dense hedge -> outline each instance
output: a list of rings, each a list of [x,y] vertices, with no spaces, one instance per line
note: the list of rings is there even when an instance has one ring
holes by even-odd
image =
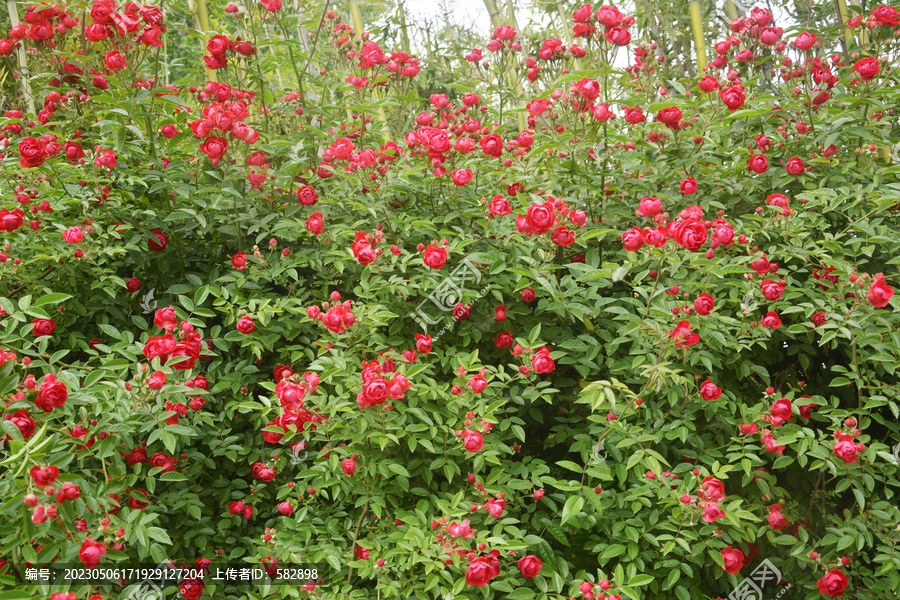
[[[293,585],[233,589],[206,578],[169,581],[164,593],[181,597],[710,599],[732,597],[754,580],[764,598],[894,599],[900,594],[898,521],[900,314],[894,294],[900,261],[900,186],[897,182],[897,10],[879,5],[842,26],[814,31],[787,13],[758,8],[732,24],[701,79],[686,79],[615,6],[572,7],[573,44],[550,39],[533,48],[510,26],[498,27],[482,49],[460,49],[452,76],[436,82],[427,101],[410,92],[421,67],[414,57],[363,36],[322,5],[303,21],[278,0],[226,6],[230,29],[210,38],[205,62],[215,80],[163,87],[159,46],[172,34],[157,8],[99,0],[31,7],[0,47],[6,69],[15,70],[16,47],[27,48],[39,115],[9,109],[1,119],[5,191],[0,218],[0,392],[6,400],[0,506],[0,598],[133,598],[146,584],[131,577],[119,587],[72,581],[39,585],[24,580],[27,567],[55,562],[94,569],[163,563],[316,567],[316,576]]]

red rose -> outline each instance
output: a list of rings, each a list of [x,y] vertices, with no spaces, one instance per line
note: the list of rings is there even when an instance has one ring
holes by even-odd
[[[56,327],[56,323],[53,319],[35,318],[30,322],[34,325],[32,330],[35,337],[49,336],[52,335]]]
[[[203,593],[206,584],[200,579],[184,579],[179,585],[182,597],[188,600],[197,600]]]
[[[657,112],[656,121],[664,124],[671,129],[677,128],[683,116],[682,111],[676,107],[668,107]]]
[[[54,466],[41,468],[36,465],[31,468],[29,472],[37,487],[42,488],[53,484],[59,475],[59,469]]]
[[[23,439],[29,439],[34,434],[36,427],[35,421],[28,416],[28,412],[25,408],[17,411],[11,415],[5,414],[3,416],[4,420],[9,420],[19,429]]]
[[[549,350],[545,347],[532,356],[532,367],[536,373],[551,373],[555,368],[555,362],[550,356]]]
[[[6,209],[0,209],[0,231],[12,232],[24,225],[24,212],[20,209],[15,209],[11,212]]]
[[[551,242],[562,247],[567,247],[573,244],[575,240],[575,234],[565,226],[559,226],[551,233]]]
[[[525,578],[533,578],[539,573],[542,567],[542,562],[539,557],[532,555],[528,555],[519,559],[518,563],[518,567],[520,571]]]
[[[208,155],[214,166],[217,166],[220,158],[223,157],[228,148],[228,141],[224,137],[212,136],[206,139],[200,144],[200,151]]]
[[[852,435],[841,435],[835,444],[834,449],[834,453],[842,459],[846,464],[855,463],[858,461],[857,448]]]
[[[816,41],[816,35],[805,32],[802,32],[791,44],[799,50],[803,51],[807,51],[815,45]]]
[[[722,393],[722,388],[717,387],[709,378],[703,382],[700,387],[700,393],[703,398],[707,400],[714,400],[719,398]]]
[[[701,293],[694,301],[694,310],[700,315],[705,316],[710,314],[714,308],[714,299],[709,293]]]
[[[134,510],[139,510],[147,507],[149,503],[145,500],[149,500],[149,496],[145,489],[136,488],[126,492],[130,493],[128,500],[128,507]]]
[[[748,160],[748,164],[750,168],[755,172],[760,174],[766,172],[768,168],[768,159],[763,155],[752,155]]]
[[[528,225],[531,229],[531,233],[540,235],[547,232],[558,222],[555,209],[553,202],[548,201],[542,204],[535,204],[529,207],[525,217]]]
[[[604,36],[607,41],[617,46],[625,46],[629,44],[631,40],[631,35],[629,31],[620,27],[610,27],[605,32]]]
[[[166,374],[161,371],[155,371],[151,376],[148,381],[148,387],[154,390],[158,390],[162,388],[167,378]]]
[[[856,62],[853,68],[860,76],[863,81],[870,81],[881,72],[880,64],[877,58],[867,57]]]
[[[725,104],[730,111],[734,111],[743,107],[745,102],[745,97],[743,88],[740,86],[730,86],[719,91],[719,97]]]
[[[82,544],[79,553],[79,559],[84,562],[87,569],[93,569],[97,567],[101,556],[106,554],[107,550],[105,545],[88,538]]]
[[[432,349],[432,340],[431,335],[415,334],[415,341],[417,350],[423,354],[428,354]]]
[[[229,47],[229,40],[227,36],[221,35],[215,35],[207,42],[207,51],[214,56],[219,56],[225,53]]]
[[[697,184],[695,178],[689,177],[681,180],[680,185],[680,193],[687,195],[694,195],[697,191]]]
[[[780,511],[783,505],[776,504],[769,507],[770,512],[767,518],[768,524],[775,530],[779,531],[789,524],[787,520]]]
[[[135,277],[133,277],[126,282],[126,292],[133,293],[139,291],[141,287],[141,283],[139,279]]]
[[[425,250],[423,259],[424,264],[434,269],[439,270],[443,268],[447,259],[447,252],[446,248],[430,245]]]
[[[711,92],[719,87],[719,81],[714,77],[706,74],[698,84],[701,90],[707,93]]]
[[[486,557],[476,557],[469,565],[465,577],[465,581],[470,585],[477,587],[482,587],[488,584],[491,578],[500,574],[498,558],[499,550],[494,550]]]
[[[508,200],[503,196],[498,194],[489,202],[489,210],[490,214],[500,216],[510,214],[512,210],[512,208]]]
[[[306,229],[317,236],[324,232],[324,219],[322,213],[312,213],[305,223]]]
[[[680,349],[687,345],[693,345],[699,342],[700,337],[699,334],[693,332],[688,320],[681,320],[669,334],[675,341],[675,348]]]
[[[637,227],[633,227],[629,230],[624,232],[621,237],[625,250],[630,251],[635,251],[641,248],[644,243],[643,231]]]
[[[255,324],[252,319],[249,315],[245,315],[239,319],[236,325],[237,330],[246,335],[250,334],[255,328]]]
[[[383,404],[388,395],[388,386],[386,381],[382,377],[377,377],[368,380],[363,384],[362,393],[364,399],[368,406],[371,406]]]
[[[880,5],[872,10],[871,17],[880,24],[892,27],[897,27],[900,23],[900,19],[898,19],[898,12],[896,8],[884,5]]]
[[[867,294],[867,298],[874,307],[882,308],[887,306],[891,297],[894,295],[894,289],[885,283],[883,275],[879,276],[877,274]]]
[[[298,190],[297,195],[299,203],[305,206],[314,206],[318,201],[318,194],[315,189],[309,186],[303,186]]]
[[[802,159],[795,157],[791,157],[786,164],[786,169],[789,174],[793,175],[797,175],[802,174],[805,170],[805,165]]]
[[[174,457],[170,457],[163,453],[157,451],[150,459],[149,463],[151,467],[161,467],[163,472],[174,472],[177,461]]]
[[[596,15],[597,21],[601,24],[607,27],[614,27],[620,25],[623,21],[623,16],[617,7],[613,6],[602,6],[598,8]]]
[[[777,282],[771,279],[767,279],[760,283],[761,290],[766,299],[770,301],[775,301],[781,298],[784,288]]]
[[[471,314],[472,310],[471,305],[464,305],[461,303],[457,303],[454,307],[452,312],[452,316],[455,321],[460,321],[467,320]]]
[[[107,69],[111,71],[115,71],[123,69],[126,67],[126,58],[117,50],[107,52],[104,61],[104,63]]]
[[[726,572],[733,574],[739,572],[743,566],[743,562],[745,558],[743,553],[739,550],[732,547],[731,545],[722,550],[722,558],[724,562]]]
[[[29,137],[22,140],[19,145],[20,161],[21,168],[27,168],[38,167],[44,163],[46,156],[46,149],[43,143],[33,137]]]
[[[724,485],[722,481],[711,476],[707,476],[702,480],[698,494],[701,499],[708,502],[719,502],[725,498],[725,494]]]
[[[473,172],[469,169],[461,169],[455,170],[451,173],[451,178],[453,182],[457,187],[461,187],[465,185],[472,180],[473,176]]]
[[[831,598],[842,597],[849,584],[847,576],[840,569],[830,569],[823,578],[817,581],[817,586],[820,593],[825,594]]]
[[[231,261],[236,270],[242,270],[246,267],[247,259],[247,254],[244,252],[239,252],[232,256]]]
[[[499,349],[503,349],[511,347],[514,343],[514,339],[510,331],[504,331],[496,336],[494,340],[495,346]]]
[[[478,432],[470,430],[465,430],[463,435],[464,439],[464,446],[466,451],[471,453],[478,452],[483,447],[484,441],[483,436]]]
[[[680,221],[674,224],[674,241],[689,251],[698,251],[708,239],[707,228],[697,221],[690,220],[688,221]]]
[[[503,148],[503,144],[502,140],[498,134],[491,134],[481,138],[480,145],[485,155],[497,158],[502,155]]]
[[[521,293],[521,297],[524,302],[529,303],[534,301],[536,297],[536,294],[534,290],[530,288],[524,288]]]
[[[782,321],[780,320],[779,316],[776,311],[769,311],[760,321],[763,327],[774,329],[778,329],[782,325]]]
[[[601,89],[598,81],[587,78],[583,78],[583,79],[571,85],[571,92],[577,94],[587,100],[594,100],[599,97]]]
[[[152,251],[159,252],[163,250],[167,245],[169,239],[169,235],[163,234],[159,229],[153,229],[151,232],[156,239],[152,238],[148,238],[148,243],[149,247]]]
[[[790,400],[786,398],[782,398],[774,402],[770,410],[770,423],[774,426],[778,426],[791,418],[792,412],[792,404]]]
[[[646,117],[643,112],[640,106],[634,107],[625,107],[625,120],[630,124],[635,125],[646,121]]]
[[[110,169],[114,168],[117,164],[115,152],[109,149],[105,149],[99,154],[95,155],[95,164],[99,167],[104,167]]]

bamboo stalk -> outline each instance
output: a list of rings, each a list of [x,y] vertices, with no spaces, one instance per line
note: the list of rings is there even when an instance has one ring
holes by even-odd
[[[406,14],[403,0],[398,0],[398,13],[401,30],[401,46],[404,52],[409,53],[410,51],[410,44],[407,26]]]
[[[839,22],[843,29],[845,61],[847,58],[847,45],[849,45],[853,37],[852,32],[846,25],[849,20],[848,8],[845,0],[835,0]]]
[[[187,5],[193,21],[195,29],[202,34],[201,43],[201,56],[205,55],[207,51],[207,29],[208,23],[205,19],[201,19],[200,10],[194,0],[187,0]],[[217,81],[217,77],[214,70],[207,69],[207,77],[209,81]],[[203,6],[205,18],[205,1]]]
[[[21,88],[28,112],[33,115],[36,115],[35,103],[30,84],[26,52],[24,46],[20,46],[17,50],[17,58],[20,75],[19,80],[21,84]],[[19,25],[19,18],[15,0],[8,0],[6,1],[11,27],[15,27]]]
[[[743,15],[739,14],[739,10],[737,6],[733,0],[725,0],[725,7],[731,21],[738,19]]]
[[[569,26],[569,16],[564,7],[561,0],[556,0],[555,5],[562,20],[564,34],[570,47],[575,44],[574,43],[573,29]],[[574,58],[574,66],[577,71],[581,71],[581,62],[579,58]]]
[[[514,90],[516,104],[521,105],[523,94],[523,90],[520,83],[516,75],[516,67],[512,64],[507,67],[506,76],[510,85]],[[495,0],[484,0],[484,3],[491,19],[492,25],[495,29],[503,24],[500,18],[500,12]],[[509,13],[512,14],[511,25],[518,31],[513,11],[512,0],[508,0],[508,7]],[[517,115],[520,131],[525,130],[525,123],[524,114],[519,112]]]
[[[689,7],[695,44],[695,48],[697,61],[698,73],[704,72],[707,67],[707,61],[705,45],[705,41],[702,24],[700,6],[699,0],[691,0]]]
[[[351,14],[357,34],[361,39],[364,32],[364,28],[359,6],[358,0],[349,0]],[[388,141],[392,141],[392,135],[389,123],[386,117],[383,106],[377,106],[377,112],[382,124],[382,130],[385,137]],[[373,90],[373,95],[376,100],[381,100],[381,95],[377,90]]]

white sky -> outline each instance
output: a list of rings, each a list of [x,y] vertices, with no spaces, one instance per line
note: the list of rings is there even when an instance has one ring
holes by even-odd
[[[490,19],[486,8],[482,0],[405,0],[404,4],[410,16],[423,16],[434,17],[443,13],[442,5],[446,5],[450,9],[451,21],[462,24],[473,24],[477,30],[486,32],[490,31]]]

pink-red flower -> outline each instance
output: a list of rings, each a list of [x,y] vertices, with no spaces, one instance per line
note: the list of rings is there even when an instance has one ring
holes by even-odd
[[[848,578],[840,569],[830,569],[823,578],[817,580],[817,587],[820,593],[826,595],[830,598],[842,597],[849,584]]]
[[[877,274],[867,294],[867,298],[874,307],[882,308],[887,306],[891,298],[894,294],[894,289],[885,283],[883,274]]]
[[[476,587],[483,587],[489,583],[490,579],[500,574],[499,563],[499,550],[493,550],[486,556],[480,556],[476,558],[469,564],[465,577],[465,581],[470,585]]]
[[[517,565],[520,571],[525,578],[531,578],[536,577],[541,570],[542,566],[542,562],[540,558],[534,555],[528,555],[519,559]]]
[[[686,346],[694,345],[698,343],[700,338],[699,334],[692,331],[689,321],[685,320],[681,320],[669,334],[674,339],[676,348],[680,349]]]
[[[447,260],[447,249],[439,246],[428,245],[425,250],[423,258],[423,261],[425,265],[437,270],[443,269],[444,266]]]
[[[729,546],[722,550],[722,557],[725,567],[726,572],[731,573],[736,573],[740,571],[743,566],[743,563],[745,559],[743,552],[731,546]]]

